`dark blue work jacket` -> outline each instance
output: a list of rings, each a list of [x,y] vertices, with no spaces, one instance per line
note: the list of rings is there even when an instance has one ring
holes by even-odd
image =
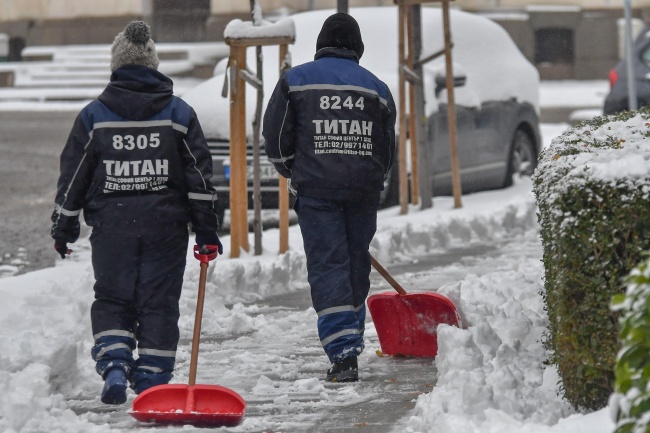
[[[212,174],[212,159],[200,125],[193,108],[173,94],[172,80],[157,71],[143,66],[129,65],[117,69],[112,75],[110,83],[98,99],[86,106],[77,117],[61,156],[61,171],[57,187],[52,232],[52,237],[73,243],[78,237],[79,216],[83,209],[85,223],[95,227],[118,228],[137,231],[155,227],[161,228],[170,223],[191,223],[195,230],[217,231],[218,223],[215,207],[217,196],[210,182]]]
[[[359,199],[382,190],[384,181],[391,166],[395,150],[395,127],[396,111],[394,102],[387,85],[370,72],[359,65],[356,53],[349,49],[325,48],[318,51],[313,61],[292,68],[283,73],[272,94],[264,116],[263,131],[265,142],[265,152],[280,174],[291,179],[291,184],[299,196],[350,201]]]

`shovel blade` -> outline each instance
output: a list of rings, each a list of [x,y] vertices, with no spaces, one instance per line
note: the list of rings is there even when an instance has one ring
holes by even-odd
[[[188,424],[198,426],[237,426],[243,419],[246,405],[243,399],[236,392],[224,387],[213,385],[190,385],[174,384],[156,386],[143,392],[134,400],[130,414],[135,419],[142,422],[151,422],[163,424]]]
[[[367,298],[367,305],[376,328],[382,352],[388,355],[397,355],[415,357],[435,357],[438,351],[437,334],[437,327],[441,324],[447,324],[453,326],[461,326],[461,321],[455,306],[448,298],[436,293],[411,293],[404,295],[390,292],[372,295]]]

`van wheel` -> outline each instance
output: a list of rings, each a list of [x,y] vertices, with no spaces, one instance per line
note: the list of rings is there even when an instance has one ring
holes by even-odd
[[[508,168],[503,188],[508,187],[513,185],[513,176],[531,176],[537,165],[537,154],[534,142],[524,130],[518,128],[513,139],[508,164]]]

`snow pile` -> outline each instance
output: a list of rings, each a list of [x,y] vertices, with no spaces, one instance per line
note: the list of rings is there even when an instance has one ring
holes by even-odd
[[[501,428],[508,427],[505,431],[520,432],[524,422],[551,426],[572,412],[568,404],[563,403],[556,395],[558,376],[556,368],[543,365],[546,354],[541,342],[547,323],[543,302],[539,294],[544,269],[539,260],[529,260],[521,269],[500,269],[495,273],[480,278],[470,275],[458,284],[442,288],[439,292],[453,300],[459,309],[466,329],[441,325],[438,330],[439,352],[437,359],[438,381],[432,392],[419,398],[414,416],[409,421],[409,432],[488,432],[495,419],[500,419]]]
[[[548,323],[540,293],[544,271],[541,261],[532,259],[513,267],[505,266],[484,277],[469,275],[459,283],[441,288],[438,292],[453,300],[462,317],[465,329],[442,325],[438,330],[439,351],[436,361],[438,372],[438,382],[431,393],[419,397],[415,412],[408,422],[408,432],[446,433],[451,432],[488,432],[498,419],[499,431],[521,432],[525,423],[544,429],[571,413],[571,408],[557,396],[557,382],[559,378],[555,367],[544,365],[546,354],[541,342]],[[488,212],[471,220],[468,224],[458,224],[458,220],[449,221],[446,231],[439,231],[436,237],[438,242],[463,240],[468,243],[474,237],[490,237],[495,240],[517,232],[524,233],[534,219],[535,207],[530,193],[527,208],[503,203],[499,219]]]
[[[262,10],[258,2],[255,2],[252,14],[253,21],[244,21],[236,19],[229,22],[224,31],[224,39],[257,38],[286,38],[295,39],[295,27],[292,18],[284,18],[273,23],[263,19]]]
[[[436,361],[438,380],[431,393],[419,396],[413,416],[407,420],[407,431],[413,433],[487,432],[502,433],[587,433],[612,431],[614,425],[606,408],[588,415],[579,415],[558,395],[559,376],[555,365],[546,365],[547,354],[542,344],[548,321],[540,293],[543,287],[544,267],[538,256],[532,258],[505,263],[493,272],[481,277],[469,274],[459,282],[439,288],[438,292],[450,298],[458,308],[464,324],[464,329],[441,325],[438,329],[439,352]],[[534,231],[528,231],[523,237],[539,235]],[[498,233],[498,227],[491,226]]]
[[[224,38],[229,39],[256,38],[286,38],[295,39],[295,30],[292,18],[285,18],[277,22],[273,23],[262,20],[258,21],[256,25],[250,21],[244,21],[236,19],[229,22],[224,32]]]
[[[1,280],[0,286],[3,302],[0,306],[0,352],[1,356],[0,385],[4,391],[0,397],[0,431],[10,433],[19,432],[66,431],[75,432],[92,431],[92,425],[69,410],[64,395],[73,395],[81,393],[90,378],[95,374],[91,365],[83,361],[90,349],[91,332],[88,318],[90,305],[92,301],[92,272],[88,270],[89,255],[84,253],[85,263],[71,261],[58,268],[47,269]]]

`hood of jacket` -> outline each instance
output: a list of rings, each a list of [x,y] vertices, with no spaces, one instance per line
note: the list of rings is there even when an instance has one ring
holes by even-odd
[[[173,84],[172,80],[156,70],[141,65],[125,65],[115,70],[110,77],[110,82],[98,99],[116,113],[130,120],[141,120],[146,119],[160,112],[173,99]]]

